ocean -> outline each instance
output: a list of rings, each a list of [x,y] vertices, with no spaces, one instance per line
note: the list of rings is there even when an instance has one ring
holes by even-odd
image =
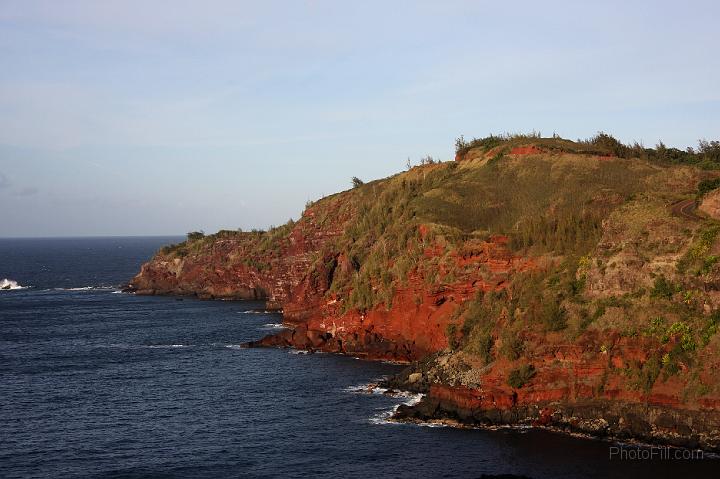
[[[307,477],[477,477],[507,474],[537,478],[630,477],[714,477],[720,463],[715,460],[610,460],[611,443],[530,429],[474,430],[387,422],[387,418],[398,404],[418,399],[411,395],[389,396],[379,391],[367,393],[366,385],[400,370],[400,366],[329,354],[302,354],[294,350],[240,348],[241,343],[258,338],[281,326],[281,314],[265,311],[262,301],[204,301],[188,298],[144,297],[121,293],[119,289],[159,247],[182,238],[150,237],[134,238],[0,239],[0,289],[0,313],[0,478],[135,477],[273,477],[284,478]]]

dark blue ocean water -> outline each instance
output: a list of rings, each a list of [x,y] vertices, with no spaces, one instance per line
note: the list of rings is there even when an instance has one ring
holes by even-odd
[[[713,477],[720,465],[713,461],[609,461],[610,444],[538,431],[485,431],[386,423],[385,416],[404,399],[357,392],[358,387],[398,370],[397,366],[326,354],[304,355],[276,349],[239,349],[238,344],[264,335],[282,321],[279,314],[265,313],[261,302],[217,302],[159,297],[141,297],[117,292],[117,286],[129,280],[158,247],[178,238],[0,239],[0,282],[5,277],[30,288],[0,292],[0,477],[406,477],[479,477],[483,474],[518,474],[536,478],[623,477]]]

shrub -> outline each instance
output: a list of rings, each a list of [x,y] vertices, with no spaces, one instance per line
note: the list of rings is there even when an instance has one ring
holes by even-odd
[[[662,342],[666,343],[673,337],[678,336],[680,341],[679,344],[682,351],[686,352],[695,350],[697,345],[696,344],[691,330],[688,324],[682,321],[672,324],[661,338]]]
[[[204,231],[200,230],[202,231],[195,231],[187,233],[187,240],[190,242],[199,240],[204,239],[205,235]]]
[[[542,321],[547,331],[559,331],[565,329],[567,326],[566,310],[554,301],[549,301],[544,305],[542,312]]]
[[[492,348],[494,343],[494,339],[490,331],[483,331],[472,339],[474,340],[469,349],[480,356],[486,365],[493,361]]]
[[[361,186],[364,185],[364,182],[360,179],[359,178],[354,176],[351,181],[352,183],[353,188],[356,188]]]
[[[697,274],[707,274],[717,261],[717,258],[712,255],[708,255],[720,231],[720,225],[715,224],[711,224],[700,231],[694,243],[677,263],[677,268],[680,273],[691,272]]]
[[[515,369],[510,372],[507,380],[507,384],[513,388],[518,389],[522,387],[534,377],[536,373],[534,366],[527,364]]]
[[[457,324],[453,323],[449,323],[446,328],[446,333],[448,340],[449,345],[451,349],[457,349],[459,346],[459,342],[457,336]]]
[[[639,385],[645,392],[649,392],[652,388],[660,374],[662,367],[662,360],[656,355],[654,355],[643,364],[639,374]]]
[[[606,311],[606,306],[603,304],[599,304],[596,308],[592,315],[587,314],[587,316],[582,316],[581,328],[585,328],[598,319],[604,315]]]
[[[718,326],[720,325],[720,321],[718,318],[718,311],[715,311],[707,320],[705,324],[700,333],[700,338],[702,346],[707,346],[711,340],[714,335],[718,332]]]
[[[698,196],[700,197],[717,188],[720,187],[720,178],[715,178],[713,179],[707,179],[700,182],[698,186]]]
[[[651,294],[652,297],[664,299],[671,299],[675,291],[674,285],[667,280],[663,274],[655,279],[654,285]]]
[[[167,245],[160,248],[160,253],[164,255],[169,255],[173,253],[179,249],[180,245],[176,244],[169,244],[171,245]]]
[[[512,361],[516,360],[520,358],[524,351],[524,341],[515,332],[510,332],[503,338],[503,342],[501,348],[501,353],[508,359]]]

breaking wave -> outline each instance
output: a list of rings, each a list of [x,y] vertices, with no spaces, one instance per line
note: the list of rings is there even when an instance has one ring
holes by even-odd
[[[23,286],[19,285],[16,281],[9,279],[6,278],[1,281],[0,282],[0,290],[17,290],[26,289],[30,287],[28,286]]]
[[[406,399],[390,408],[391,409],[382,410],[368,419],[371,424],[399,424],[398,422],[391,420],[400,405],[404,405],[411,406],[417,404],[425,395],[421,393],[410,393],[402,392],[397,395],[392,395],[392,397],[400,397]],[[437,427],[438,425],[432,423],[422,424],[433,427]]]
[[[391,408],[379,410],[379,412],[367,419],[372,424],[400,424],[392,419],[399,406],[404,404],[409,406],[417,404],[425,395],[421,393],[414,393],[405,391],[393,390],[381,387],[374,383],[346,387],[342,391],[356,394],[381,395],[402,400]],[[427,424],[430,426],[437,426],[433,424]]]
[[[280,323],[268,323],[262,325],[261,329],[266,330],[278,330],[285,329],[288,327]]]
[[[108,344],[98,344],[93,347],[100,348],[123,349],[131,350],[150,349],[169,349],[186,348],[191,347],[194,345],[181,344],[177,343],[165,344],[148,344],[126,343],[112,343]]]
[[[251,309],[249,310],[239,311],[239,314],[281,314],[284,312],[281,310],[276,310],[256,309]]]
[[[74,292],[85,291],[104,291],[117,290],[117,287],[113,286],[83,286],[81,287],[59,288],[52,288],[53,291],[70,291]]]

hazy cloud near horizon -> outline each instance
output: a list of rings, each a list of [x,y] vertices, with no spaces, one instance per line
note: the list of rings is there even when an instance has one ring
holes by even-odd
[[[712,54],[720,41],[720,5],[712,1],[668,2],[605,2],[591,5],[580,2],[399,2],[389,8],[387,2],[349,2],[123,1],[5,1],[0,4],[0,202],[0,236],[115,234],[175,234],[197,229],[268,227],[298,216],[306,201],[347,188],[352,175],[367,179],[386,176],[402,169],[407,161],[427,154],[449,159],[455,136],[482,136],[492,132],[537,130],[570,138],[586,137],[601,129],[624,140],[683,147],[695,144],[699,138],[720,138],[720,61]]]

